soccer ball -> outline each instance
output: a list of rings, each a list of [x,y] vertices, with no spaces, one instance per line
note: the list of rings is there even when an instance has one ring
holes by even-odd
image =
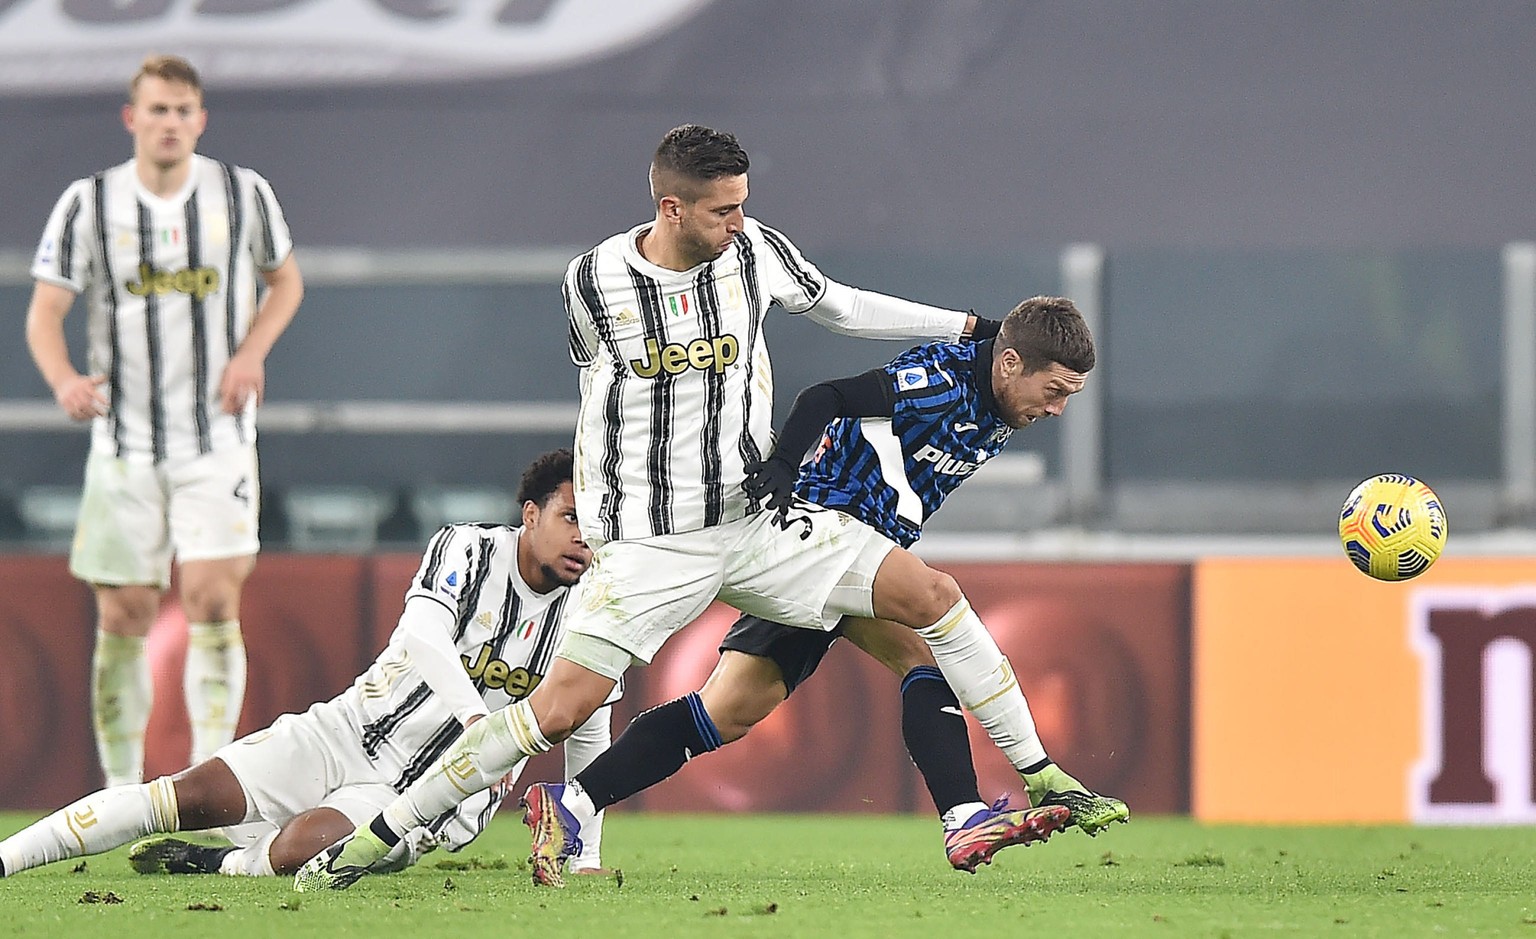
[[[1363,481],[1347,497],[1340,513],[1339,534],[1345,553],[1360,571],[1381,581],[1400,581],[1412,578],[1426,571],[1442,552],[1447,538],[1446,516],[1439,499],[1429,486],[1413,477],[1397,474],[1383,474]]]

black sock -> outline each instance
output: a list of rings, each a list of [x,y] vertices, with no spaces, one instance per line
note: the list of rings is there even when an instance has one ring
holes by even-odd
[[[902,730],[908,753],[922,775],[936,807],[941,813],[961,804],[982,801],[979,795],[965,719],[957,698],[937,667],[924,665],[911,670],[902,681]]]
[[[719,733],[696,692],[638,714],[623,733],[576,778],[599,811],[673,775],[692,757],[717,749],[721,744]]]
[[[381,840],[387,846],[393,849],[402,839],[402,835],[394,832],[388,823],[384,814],[380,813],[368,824],[369,831]]]

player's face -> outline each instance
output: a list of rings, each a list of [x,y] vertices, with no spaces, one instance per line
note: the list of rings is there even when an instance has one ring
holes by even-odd
[[[205,127],[207,116],[200,94],[189,85],[147,75],[140,80],[133,102],[124,106],[123,117],[125,126],[133,138],[136,158],[165,170],[184,163],[190,158]]]
[[[715,260],[727,250],[736,235],[742,231],[744,216],[743,206],[748,194],[747,175],[720,177],[709,182],[704,186],[702,195],[693,202],[679,202],[680,216],[679,242],[691,261],[691,266]]]
[[[523,510],[524,531],[519,542],[528,548],[530,564],[522,570],[530,587],[541,593],[575,583],[591,563],[592,553],[584,541],[578,527],[572,483],[561,484],[542,507],[530,502],[525,504]]]
[[[993,391],[1000,417],[1013,428],[1022,428],[1046,416],[1060,416],[1065,408],[1067,398],[1084,388],[1086,376],[1054,362],[1034,372],[1026,372],[1018,353],[1011,349],[1001,349],[993,360]]]

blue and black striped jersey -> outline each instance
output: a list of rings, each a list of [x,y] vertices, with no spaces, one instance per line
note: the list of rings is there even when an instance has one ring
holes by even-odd
[[[848,512],[905,547],[919,539],[922,524],[957,486],[1003,449],[1013,429],[997,415],[990,381],[993,343],[934,343],[913,347],[883,367],[895,392],[891,417],[840,417],[831,422],[813,458],[802,467],[796,489],[799,496],[815,504]]]

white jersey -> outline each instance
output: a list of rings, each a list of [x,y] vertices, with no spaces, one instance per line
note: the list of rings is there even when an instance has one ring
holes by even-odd
[[[139,182],[134,159],[72,184],[58,201],[46,226],[31,268],[32,277],[85,295],[88,312],[88,374],[106,374],[109,412],[93,421],[92,448],[118,456],[152,457],[154,461],[195,456],[254,440],[254,404],[237,416],[221,412],[218,391],[224,368],[248,332],[257,304],[257,271],[275,270],[292,251],[291,235],[269,183],[253,171],[194,154],[188,180],[182,191],[169,198],[157,197]]]
[[[444,605],[453,616],[452,641],[467,673],[489,710],[495,710],[528,696],[539,683],[553,659],[562,631],[562,619],[569,594],[567,587],[536,594],[523,580],[515,563],[521,529],[491,524],[455,524],[442,528],[433,537],[406,594],[406,604],[421,598]],[[433,691],[413,665],[404,643],[403,628],[397,628],[381,655],[336,701],[347,710],[366,756],[378,766],[391,768],[393,787],[400,792],[429,770],[463,730],[444,699]],[[502,794],[494,787],[472,796],[467,803],[437,821],[441,825],[456,815],[489,817]],[[622,686],[616,687],[608,702],[620,697]]]
[[[574,451],[576,506],[584,533],[592,543],[689,531],[744,517],[749,504],[740,487],[747,465],[771,449],[773,383],[761,321],[772,302],[795,314],[811,309],[826,290],[826,279],[782,234],[750,218],[722,257],[686,271],[669,271],[643,258],[635,243],[649,223],[610,238],[571,262],[563,285],[572,361],[581,368],[581,403]]]

